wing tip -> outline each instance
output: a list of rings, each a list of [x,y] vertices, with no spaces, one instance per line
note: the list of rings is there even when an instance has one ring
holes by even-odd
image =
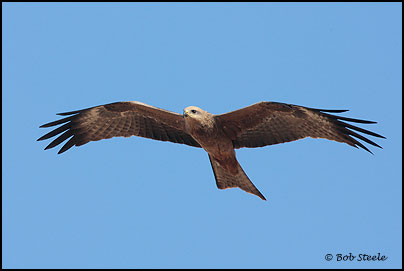
[[[335,113],[342,113],[347,112],[350,110],[348,109],[325,109],[311,108],[307,108],[309,109],[320,112]]]
[[[67,112],[56,113],[56,115],[62,116],[66,116],[70,115],[77,114],[85,110],[88,110],[86,109],[80,109],[82,110],[78,110]],[[90,109],[92,108],[87,108]]]
[[[256,195],[262,199],[262,200],[267,201],[267,200],[260,192],[260,195]]]
[[[52,123],[48,123],[44,124],[38,127],[41,128],[47,128],[52,126],[54,125],[48,125]]]
[[[61,148],[57,153],[58,155],[63,153],[68,150],[68,148],[66,149]]]

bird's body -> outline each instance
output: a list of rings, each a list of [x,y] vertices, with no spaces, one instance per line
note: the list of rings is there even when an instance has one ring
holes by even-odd
[[[223,189],[234,187],[239,187],[248,192],[256,195],[265,200],[265,198],[248,178],[237,161],[232,139],[227,135],[220,125],[220,120],[213,115],[195,106],[189,106],[184,111],[184,115],[185,129],[199,144],[208,154],[214,174],[218,188]]]
[[[234,151],[233,144],[230,138],[225,135],[223,130],[218,127],[216,118],[211,114],[197,107],[193,106],[185,109],[184,113],[185,131],[191,135],[199,144],[203,149],[213,156],[218,159],[226,159],[230,157],[234,156]],[[195,111],[195,113],[191,113],[191,109]]]
[[[184,144],[195,147],[202,147],[208,154],[218,188],[222,189],[234,187],[238,187],[265,200],[265,198],[249,179],[236,159],[235,149],[245,147],[259,147],[297,140],[307,137],[328,139],[349,144],[354,147],[360,147],[370,152],[365,146],[353,137],[360,139],[376,147],[380,146],[355,131],[378,137],[385,138],[375,133],[352,125],[342,121],[361,123],[376,123],[374,122],[336,116],[328,113],[341,113],[347,110],[330,110],[316,109],[282,103],[270,102],[262,102],[234,111],[219,115],[214,115],[194,106],[187,107],[182,115],[138,102],[118,102],[76,111],[58,114],[69,117],[40,126],[49,127],[64,124],[37,140],[43,140],[61,134],[45,148],[52,148],[70,138],[61,149],[59,154],[74,146],[79,146],[89,142],[119,136],[129,137],[134,135],[158,140]]]

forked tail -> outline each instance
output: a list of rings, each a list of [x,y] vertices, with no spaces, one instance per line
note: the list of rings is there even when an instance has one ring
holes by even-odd
[[[219,161],[217,161],[213,156],[209,155],[210,162],[213,170],[216,181],[217,186],[219,189],[223,189],[237,187],[249,193],[256,195],[265,201],[266,199],[255,186],[250,180],[243,170],[237,160],[237,172],[235,175],[231,173],[226,169],[220,165]]]

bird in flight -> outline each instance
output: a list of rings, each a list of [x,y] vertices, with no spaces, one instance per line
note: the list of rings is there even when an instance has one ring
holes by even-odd
[[[75,111],[57,114],[68,117],[39,126],[42,128],[62,125],[39,138],[38,142],[59,135],[45,149],[50,149],[69,139],[57,153],[62,153],[74,146],[80,146],[92,141],[117,137],[139,136],[157,140],[178,143],[204,149],[208,154],[218,189],[238,187],[265,200],[265,198],[250,180],[236,159],[235,149],[246,147],[249,148],[260,147],[298,140],[306,137],[327,139],[344,143],[357,148],[359,147],[371,153],[372,152],[357,139],[380,148],[380,146],[357,132],[380,138],[386,138],[378,134],[353,125],[346,122],[367,124],[376,123],[371,121],[342,117],[329,113],[341,113],[349,110],[333,110],[317,109],[289,104],[274,102],[260,102],[244,108],[223,114],[215,115],[207,112],[195,106],[190,106],[184,109],[183,115],[134,101],[112,103]]]

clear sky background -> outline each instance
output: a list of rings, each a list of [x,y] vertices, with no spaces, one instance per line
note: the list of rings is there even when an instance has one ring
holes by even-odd
[[[401,268],[402,262],[402,3],[349,4],[243,3],[176,4],[158,3],[47,4],[7,3],[3,5],[2,117],[3,139],[2,246],[3,268],[327,268]],[[188,105],[196,105],[212,113],[220,114],[261,101],[275,101],[320,108],[351,110],[342,116],[374,120],[379,124],[360,126],[384,135],[387,139],[374,139],[383,149],[367,145],[375,155],[333,141],[308,139],[262,148],[236,150],[238,160],[252,181],[267,198],[266,202],[239,189],[217,190],[207,154],[203,150],[183,145],[135,137],[104,140],[73,148],[60,156],[57,149],[42,151],[48,143],[35,140],[51,129],[40,129],[39,125],[58,119],[57,113],[75,110],[117,101],[138,101],[180,113]],[[382,262],[336,261],[335,254],[384,254],[389,258]],[[334,255],[333,261],[324,260],[327,253]]]

